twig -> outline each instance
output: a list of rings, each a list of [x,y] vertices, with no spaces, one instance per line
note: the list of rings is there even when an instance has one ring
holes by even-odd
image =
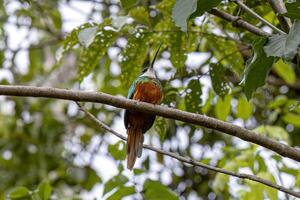
[[[232,176],[244,179],[246,179],[261,183],[268,186],[286,193],[292,195],[296,197],[300,197],[300,193],[296,192],[284,187],[265,179],[258,177],[257,176],[243,173],[237,173],[224,169],[205,164],[188,157],[184,157],[176,154],[172,152],[165,151],[161,149],[156,148],[149,145],[143,144],[143,148],[151,150],[176,159],[182,162],[190,164],[194,166],[202,167],[203,168],[220,173],[226,174]],[[123,140],[126,141],[126,137],[110,128],[110,127],[101,121],[96,118],[96,117],[86,110],[77,102],[76,102],[79,107],[90,119],[96,123],[102,128],[118,137]]]
[[[243,140],[257,144],[273,151],[283,156],[294,160],[300,162],[300,150],[276,141],[265,136],[259,135],[252,131],[236,125],[203,115],[197,114],[176,109],[137,101],[115,96],[100,92],[73,91],[71,90],[62,89],[46,87],[22,86],[9,86],[0,85],[0,95],[34,97],[42,97],[68,100],[86,102],[90,102],[101,103],[117,107],[145,113],[148,113],[189,123],[202,126],[223,132],[230,135],[235,136]]]
[[[198,31],[188,30],[187,33],[192,33],[196,34],[209,36],[218,38],[226,40],[230,40],[241,43],[241,41],[236,39],[220,35],[218,35],[211,33],[202,31]],[[145,31],[142,33],[182,33],[182,31],[178,30],[153,30],[149,31]]]
[[[274,30],[281,34],[286,34],[285,32],[279,29],[271,23],[269,22],[259,15],[245,4],[240,0],[235,0],[233,1],[237,4],[243,9],[248,12],[256,18]]]
[[[246,21],[242,20],[240,17],[236,16],[234,16],[226,12],[214,8],[209,11],[210,15],[211,14],[219,17],[227,21],[232,22],[233,26],[240,27],[245,29],[257,35],[264,36],[271,36],[271,34],[266,32],[255,26]]]
[[[282,28],[285,32],[289,32],[291,25],[291,21],[290,19],[286,17],[281,15],[287,12],[284,2],[281,0],[268,0],[268,1],[272,8],[274,10],[278,20],[279,20],[280,24]]]
[[[219,58],[218,63],[220,63],[225,59],[232,56],[233,55],[239,52],[241,52],[251,49],[251,46],[247,46],[240,49],[237,49],[237,50],[230,52],[232,53],[227,54],[220,59]]]

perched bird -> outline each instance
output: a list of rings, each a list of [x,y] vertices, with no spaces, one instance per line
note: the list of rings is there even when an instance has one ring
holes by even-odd
[[[143,134],[150,129],[153,124],[155,119],[155,115],[148,114],[129,110],[125,110],[124,120],[124,124],[127,130],[127,168],[131,170],[135,163],[137,157],[141,157],[142,150],[143,146],[144,135]],[[130,88],[128,94],[128,98],[131,99],[145,102],[155,104],[160,104],[163,96],[163,92],[162,87],[160,82],[157,78],[154,70],[153,65],[159,51],[159,47],[150,66],[142,71],[142,74],[136,79],[135,79]]]

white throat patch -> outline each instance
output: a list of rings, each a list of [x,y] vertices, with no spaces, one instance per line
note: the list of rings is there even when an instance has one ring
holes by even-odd
[[[146,76],[152,78],[156,78],[156,77],[155,73],[151,70],[147,70],[146,72],[141,75],[142,76]]]

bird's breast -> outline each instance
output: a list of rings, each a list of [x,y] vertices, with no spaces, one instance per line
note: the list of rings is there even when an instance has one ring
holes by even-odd
[[[158,85],[151,81],[150,82],[146,82],[137,84],[135,92],[132,99],[142,101],[154,104],[159,104],[162,98],[162,93],[161,89]]]

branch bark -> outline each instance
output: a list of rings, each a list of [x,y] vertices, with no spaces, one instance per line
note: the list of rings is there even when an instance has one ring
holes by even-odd
[[[246,21],[243,20],[239,17],[238,16],[234,16],[230,14],[220,10],[214,8],[209,11],[210,15],[211,14],[221,18],[232,23],[233,26],[240,27],[245,29],[257,35],[262,36],[271,36],[271,34],[266,32],[255,26]]]
[[[281,34],[286,34],[285,32],[279,29],[271,23],[269,22],[265,19],[259,15],[250,8],[240,0],[235,0],[233,1],[237,4],[243,9],[248,12],[256,18],[274,30]]]
[[[288,18],[281,15],[282,14],[286,13],[287,11],[283,1],[281,0],[268,0],[269,3],[274,11],[275,11],[277,18],[278,19],[283,30],[287,33],[288,33],[291,26],[291,20]]]
[[[143,144],[143,148],[151,150],[156,152],[176,159],[182,162],[190,164],[194,166],[202,167],[203,168],[220,173],[226,174],[231,176],[238,177],[238,178],[251,180],[268,186],[286,193],[292,195],[296,197],[300,197],[300,193],[296,192],[284,187],[265,179],[258,177],[254,175],[242,173],[237,173],[224,169],[205,164],[197,161],[191,158],[181,156],[176,154],[172,152],[165,151],[161,149],[155,148],[149,145]],[[76,102],[80,109],[81,110],[93,121],[102,128],[118,137],[123,140],[127,142],[127,138],[123,135],[117,132],[112,129],[107,125],[101,121],[96,118],[96,117],[86,110],[78,103]]]
[[[6,86],[2,85],[0,88],[0,95],[34,97],[42,97],[86,102],[102,103],[121,108],[153,114],[189,123],[202,126],[223,132],[229,135],[235,136],[243,140],[257,144],[273,151],[283,156],[294,160],[300,162],[300,150],[296,148],[280,143],[261,135],[259,135],[254,132],[230,123],[219,120],[203,115],[197,114],[157,105],[153,105],[148,103],[127,99],[123,97],[119,97],[100,92],[75,91],[63,89],[43,87],[25,86]]]

